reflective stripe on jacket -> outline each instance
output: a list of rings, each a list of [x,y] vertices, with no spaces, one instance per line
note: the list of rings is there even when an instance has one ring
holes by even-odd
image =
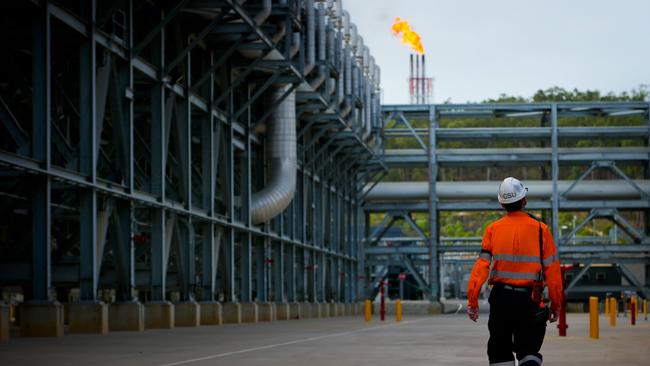
[[[471,273],[468,285],[468,306],[477,307],[481,288],[486,279],[490,276],[489,284],[496,282],[512,285],[532,287],[539,275],[541,269],[539,247],[539,222],[522,211],[508,213],[502,218],[494,222],[487,227],[483,237],[481,253]],[[543,252],[543,259],[545,282],[548,287],[552,309],[558,309],[562,303],[563,293],[559,257],[554,244],[552,236],[547,226],[542,223]],[[490,268],[492,262],[492,271],[490,275]]]

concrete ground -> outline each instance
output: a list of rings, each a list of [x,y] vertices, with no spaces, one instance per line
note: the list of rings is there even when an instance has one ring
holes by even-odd
[[[478,324],[471,323],[463,314],[430,316],[406,316],[401,323],[395,323],[392,318],[383,323],[374,318],[372,322],[365,324],[361,317],[351,317],[281,321],[267,323],[179,328],[171,330],[148,330],[142,333],[124,332],[112,332],[106,335],[69,335],[56,339],[39,339],[17,338],[0,344],[0,365],[87,365],[98,366],[143,365],[170,366],[174,365],[291,366],[370,365],[374,366],[413,365],[486,365],[487,314],[481,314]],[[610,327],[605,316],[600,317],[600,340],[588,339],[588,314],[569,314],[569,337],[559,338],[554,323],[548,327],[547,338],[542,351],[546,365],[648,365],[650,358],[650,321],[640,320],[635,327],[629,326],[629,319],[619,316],[617,328]]]

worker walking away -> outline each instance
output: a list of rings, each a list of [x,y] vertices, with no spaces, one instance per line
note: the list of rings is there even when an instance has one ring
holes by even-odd
[[[544,339],[547,321],[555,322],[558,318],[563,296],[561,273],[559,259],[550,231],[545,224],[523,211],[527,202],[526,197],[528,189],[516,178],[508,177],[499,185],[498,200],[507,213],[504,217],[490,224],[486,229],[483,237],[480,255],[472,271],[468,285],[468,317],[475,322],[479,318],[478,298],[483,284],[490,275],[489,284],[493,286],[489,297],[490,311],[488,326],[490,334],[487,350],[490,365],[515,365],[513,353],[515,354],[520,366],[536,366],[542,364],[542,356],[539,352]],[[543,302],[544,283],[548,286],[550,301],[550,309]]]

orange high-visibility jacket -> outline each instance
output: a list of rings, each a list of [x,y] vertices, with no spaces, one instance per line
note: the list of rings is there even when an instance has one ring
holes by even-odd
[[[478,299],[482,286],[490,273],[489,285],[497,282],[517,286],[524,286],[531,287],[538,278],[541,267],[539,245],[539,221],[532,218],[522,211],[509,212],[502,218],[490,224],[487,228],[483,236],[481,253],[471,272],[467,293],[469,307],[478,307]],[[548,287],[552,310],[560,309],[563,299],[563,290],[559,256],[556,250],[551,233],[546,225],[542,222],[543,256],[545,282]],[[493,263],[491,274],[489,266]]]

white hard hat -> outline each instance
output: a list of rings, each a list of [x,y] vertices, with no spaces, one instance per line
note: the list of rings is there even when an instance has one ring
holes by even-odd
[[[499,203],[504,204],[509,204],[520,200],[526,197],[527,192],[528,188],[524,186],[522,182],[517,179],[513,177],[508,177],[503,180],[499,187],[498,198]]]

